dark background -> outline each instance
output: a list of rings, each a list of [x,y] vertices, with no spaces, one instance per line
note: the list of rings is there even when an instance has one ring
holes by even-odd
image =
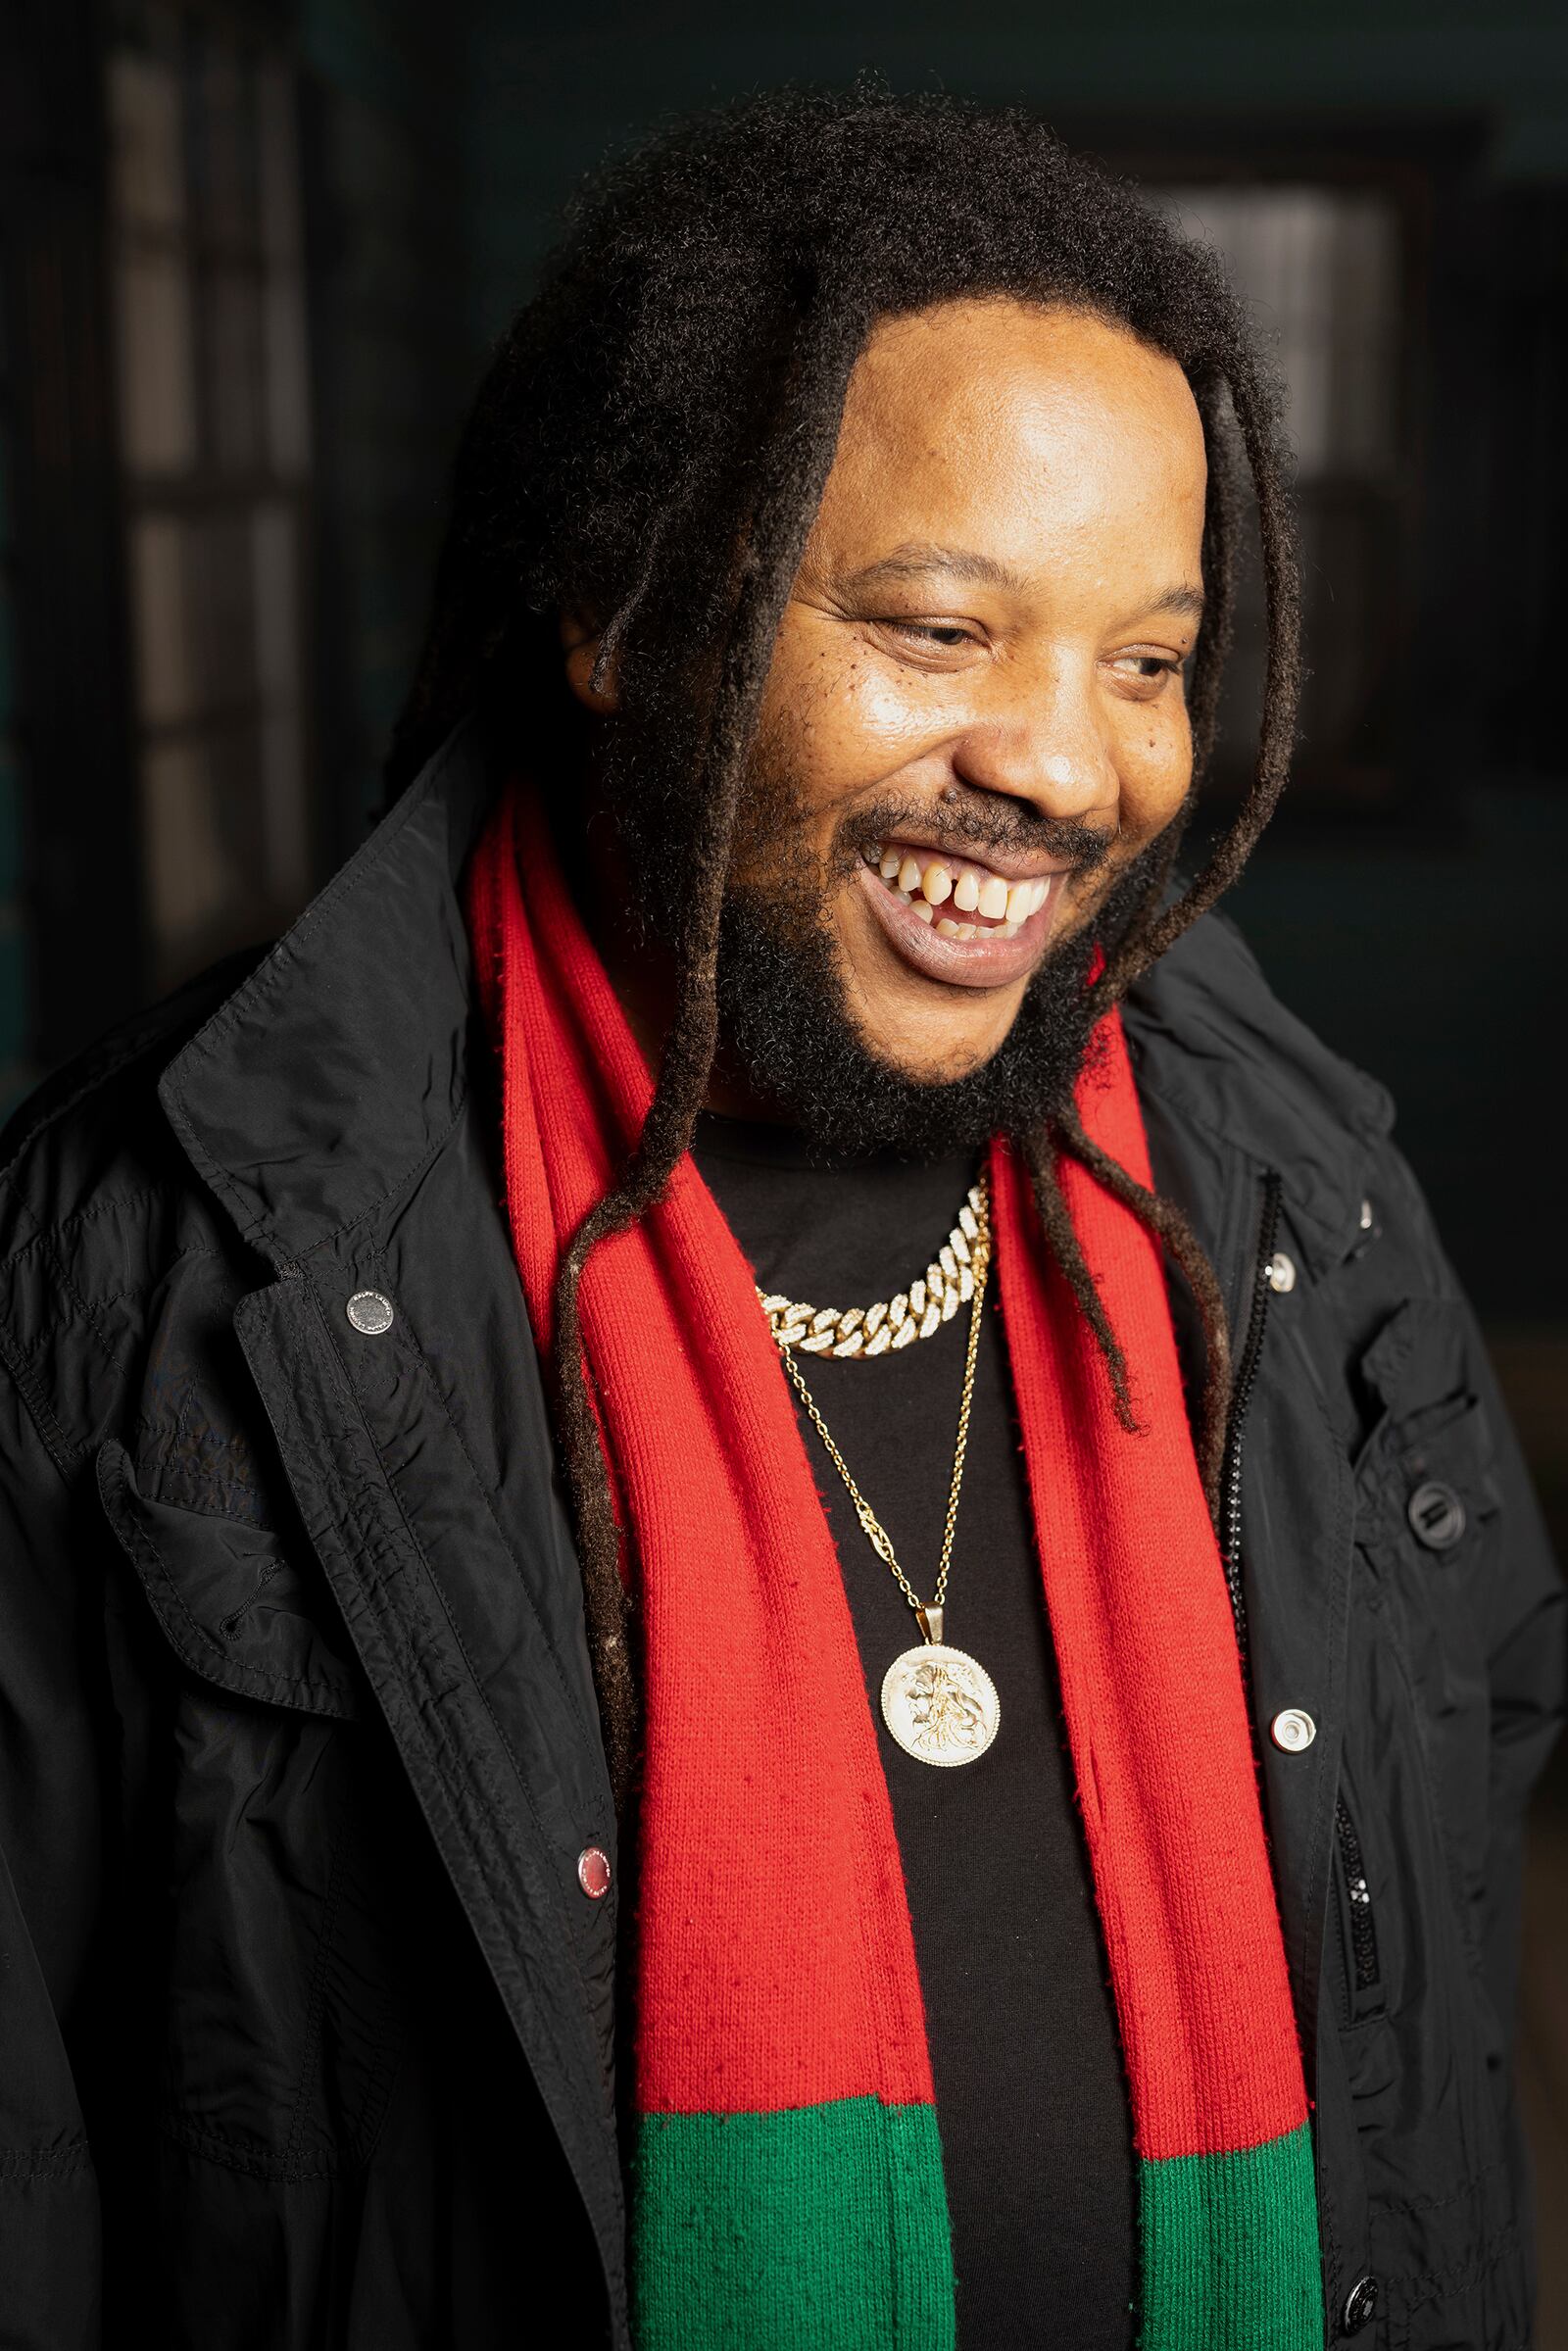
[[[1553,1517],[1568,1504],[1568,1250],[1562,1242],[1560,899],[1568,869],[1568,613],[1561,610],[1568,416],[1568,15],[1560,7],[1377,0],[1017,5],[598,6],[571,16],[495,0],[11,1],[0,22],[0,1111],[100,1028],[230,946],[272,934],[363,836],[420,625],[449,451],[489,344],[523,296],[560,206],[585,170],[662,113],[790,77],[844,81],[859,71],[1026,104],[1157,192],[1224,249],[1288,379],[1304,522],[1310,678],[1293,795],[1232,904],[1282,996],[1396,1093],[1402,1135],[1485,1323]],[[1524,2072],[1547,2226],[1543,2345],[1568,2345],[1568,2015],[1553,2005],[1568,1935],[1568,1827],[1548,1798],[1535,1837]],[[1256,617],[1245,622],[1215,798],[1236,791],[1254,710]]]

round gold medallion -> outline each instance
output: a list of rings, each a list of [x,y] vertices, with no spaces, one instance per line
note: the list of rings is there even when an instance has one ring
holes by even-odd
[[[881,1695],[883,1716],[896,1741],[914,1758],[937,1767],[958,1766],[977,1760],[994,1740],[1000,1720],[1000,1701],[994,1685],[983,1667],[968,1653],[942,1643],[924,1642],[897,1656],[885,1675]]]

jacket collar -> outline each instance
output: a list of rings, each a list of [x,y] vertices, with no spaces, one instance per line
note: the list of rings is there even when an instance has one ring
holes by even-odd
[[[439,1146],[462,1112],[472,975],[459,886],[466,857],[487,809],[493,783],[474,728],[459,727],[359,851],[167,1068],[159,1089],[165,1111],[194,1166],[227,1208],[243,1236],[275,1265],[293,1262],[392,1196]]]
[[[346,866],[168,1067],[159,1090],[166,1112],[197,1170],[226,1205],[243,1235],[276,1265],[293,1262],[395,1195],[451,1131],[465,1101],[473,979],[459,881],[496,783],[475,727],[459,728]],[[1325,1264],[1339,1260],[1356,1229],[1369,1159],[1393,1117],[1385,1091],[1330,1051],[1277,1002],[1232,924],[1205,916],[1131,993],[1125,1014],[1142,1085],[1166,1110],[1206,1131],[1219,1147],[1279,1173],[1298,1230]]]
[[[1228,919],[1211,914],[1200,919],[1130,993],[1124,1012],[1141,1091],[1166,1114],[1201,1131],[1220,1157],[1242,1152],[1257,1169],[1277,1172],[1298,1238],[1321,1270],[1340,1261],[1359,1240],[1370,1168],[1393,1123],[1393,1102],[1381,1085],[1329,1049],[1274,997],[1242,935]]]

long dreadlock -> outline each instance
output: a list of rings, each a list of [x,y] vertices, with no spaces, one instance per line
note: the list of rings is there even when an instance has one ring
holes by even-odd
[[[676,1005],[644,1128],[619,1176],[571,1240],[556,1284],[555,1404],[582,1560],[588,1632],[613,1784],[622,1798],[634,1779],[637,1709],[628,1591],[577,1319],[580,1277],[593,1248],[654,1204],[689,1143],[717,1046],[718,928],[760,703],[778,625],[831,465],[851,369],[876,321],[968,295],[1071,305],[1124,325],[1184,367],[1200,410],[1210,461],[1202,554],[1207,610],[1190,683],[1196,786],[1214,741],[1220,671],[1231,629],[1244,470],[1250,480],[1262,556],[1269,646],[1256,763],[1244,804],[1188,888],[1172,892],[1179,828],[1173,826],[1094,987],[1105,1010],[1237,877],[1287,776],[1298,680],[1298,610],[1293,532],[1275,392],[1216,261],[1027,116],[861,86],[848,93],[781,92],[748,100],[664,134],[604,176],[575,209],[568,239],[497,353],[461,445],[427,647],[394,744],[388,780],[400,787],[466,711],[515,759],[564,707],[555,617],[564,610],[595,614],[615,668],[619,724],[636,745],[635,793],[615,808],[675,955]],[[1048,1243],[1098,1341],[1123,1419],[1133,1418],[1128,1367],[1077,1244],[1058,1181],[1062,1157],[1077,1159],[1153,1233],[1194,1295],[1206,1346],[1197,1449],[1206,1491],[1216,1496],[1230,1385],[1228,1329],[1218,1283],[1185,1218],[1096,1149],[1069,1108],[1022,1142]],[[570,790],[579,770],[563,757],[557,794]]]

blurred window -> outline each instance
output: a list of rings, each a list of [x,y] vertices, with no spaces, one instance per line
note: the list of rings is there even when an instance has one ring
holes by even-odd
[[[1284,376],[1300,517],[1308,674],[1293,801],[1364,808],[1393,798],[1400,769],[1396,715],[1412,509],[1404,371],[1409,305],[1400,209],[1390,193],[1362,186],[1234,183],[1167,186],[1161,198],[1187,231],[1217,247],[1261,338]],[[1218,763],[1233,776],[1248,757],[1263,670],[1264,629],[1260,580],[1255,563],[1245,566],[1234,659]]]
[[[168,986],[223,950],[272,932],[299,907],[310,882],[303,650],[310,440],[294,74],[285,49],[268,46],[249,18],[227,27],[222,10],[148,7],[121,12],[108,61],[111,240],[116,305],[120,422],[135,660],[141,808],[155,981]]]

